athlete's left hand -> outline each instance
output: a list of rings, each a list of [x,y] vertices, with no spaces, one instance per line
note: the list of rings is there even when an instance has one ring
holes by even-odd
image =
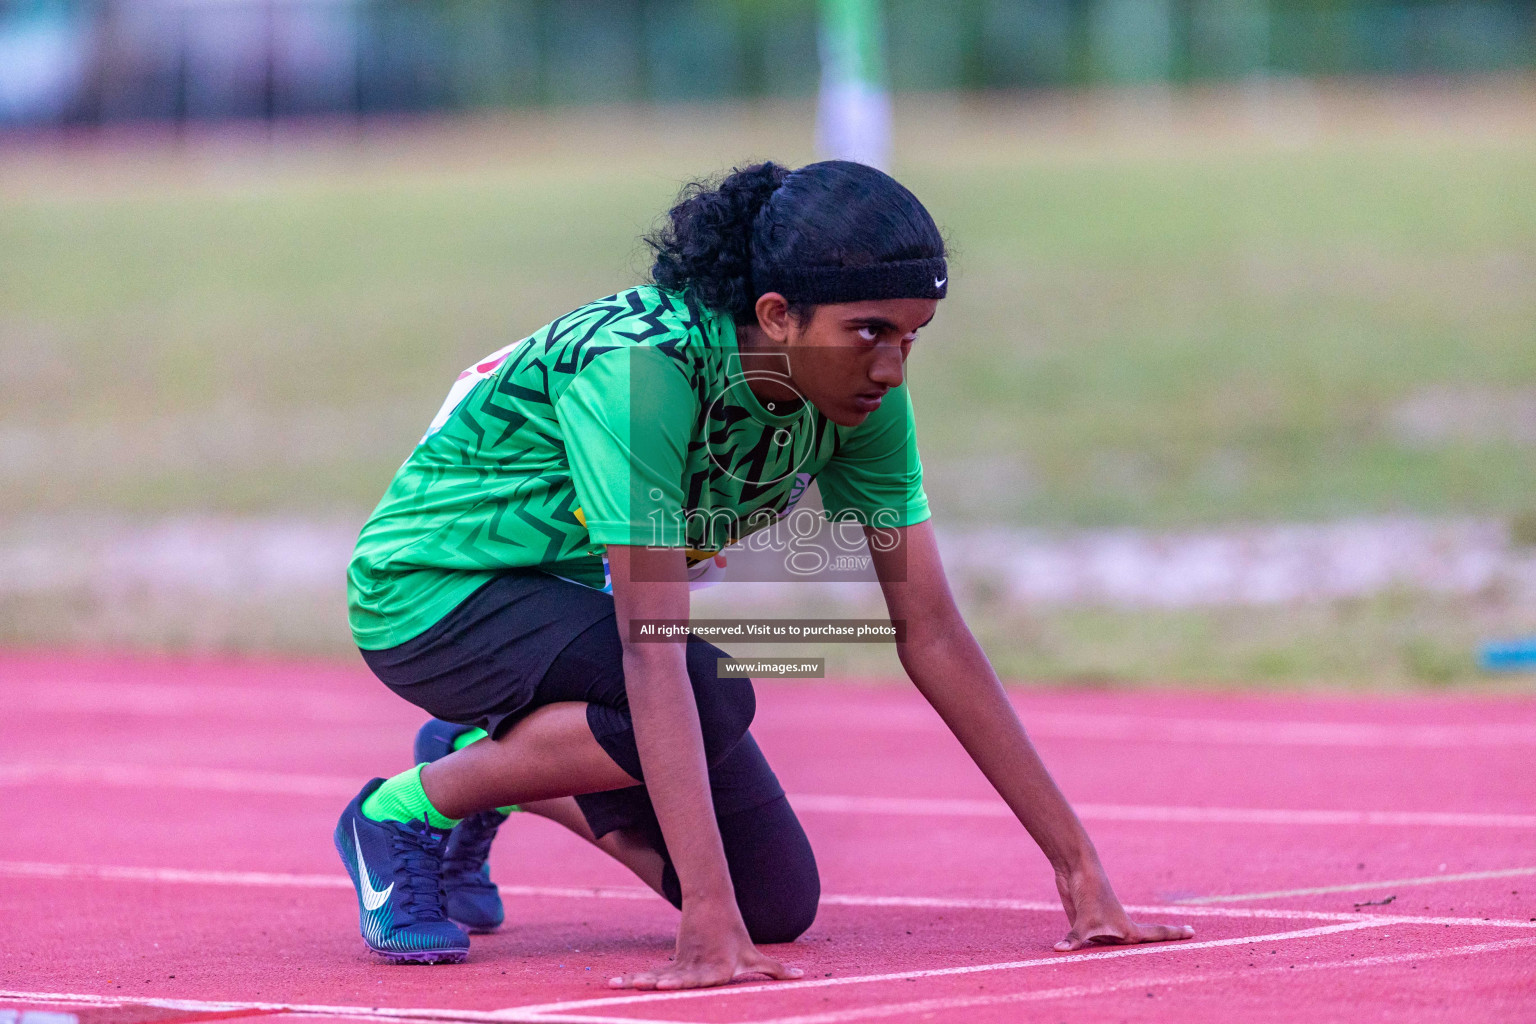
[[[1130,920],[1113,891],[1102,868],[1096,867],[1075,873],[1056,875],[1056,882],[1070,925],[1068,935],[1054,946],[1055,951],[1068,952],[1089,946],[1133,944],[1189,939],[1194,935],[1193,927],[1186,925],[1142,924]]]

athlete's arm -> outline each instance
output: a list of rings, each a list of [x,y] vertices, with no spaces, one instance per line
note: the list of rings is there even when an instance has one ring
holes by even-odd
[[[892,621],[905,621],[905,634],[897,649],[904,669],[1043,851],[1052,866],[1071,930],[1055,948],[1065,951],[1089,945],[1149,942],[1188,938],[1194,933],[1188,926],[1145,925],[1130,921],[1115,894],[1089,836],[1035,751],[990,664],[957,609],[940,561],[930,520],[912,526],[883,530],[879,539],[866,527],[871,554]]]
[[[607,549],[623,656],[625,682],[644,778],[681,886],[682,912],[675,960],[665,968],[613,978],[610,986],[667,989],[721,985],[745,974],[760,973],[778,979],[798,978],[802,972],[761,954],[751,942],[737,905],[713,807],[700,722],[685,659],[685,643],[631,643],[631,620],[687,620],[690,609],[683,550],[610,545]]]

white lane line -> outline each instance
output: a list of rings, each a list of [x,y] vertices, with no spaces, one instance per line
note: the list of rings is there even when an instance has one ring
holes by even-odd
[[[439,1021],[479,1024],[504,1020],[499,1011],[370,1007],[317,1004],[295,1004],[243,1001],[223,1001],[152,997],[104,996],[92,994],[15,991],[0,991],[0,1000],[39,1005],[108,1008],[139,1006],[190,1012],[242,1012],[339,1018],[354,1021],[394,1024],[403,1021]],[[689,1022],[584,1015],[542,1016],[529,1019],[550,1024],[692,1024]]]
[[[1187,906],[1262,900],[1290,897],[1376,890],[1390,888],[1420,886],[1446,883],[1495,879],[1536,875],[1536,867],[1516,868],[1423,876],[1379,881],[1241,894],[1213,895],[1176,900],[1175,905]]]
[[[851,1021],[912,1014],[938,1014],[979,1007],[1091,997],[1127,990],[1152,990],[1192,984],[1204,984],[1240,979],[1247,981],[1263,975],[1293,975],[1298,971],[1314,971],[1367,968],[1497,952],[1536,945],[1536,937],[1467,945],[1437,950],[1281,966],[1144,977],[1097,984],[1071,986],[986,996],[939,998],[755,1020],[748,1024],[844,1024]]]
[[[166,767],[124,764],[48,763],[0,763],[0,785],[65,784],[103,785],[124,788],[171,788],[254,794],[294,795],[324,797],[350,797],[360,791],[364,779],[348,777],[224,769],[207,767]]]
[[[693,1022],[657,1019],[648,1017],[638,1018],[631,1016],[613,1016],[578,1014],[537,1014],[516,1018],[516,1020],[530,1024],[708,1024],[708,1022]],[[506,1017],[496,1017],[497,1021],[506,1021]]]
[[[1091,820],[1195,824],[1232,824],[1360,826],[1536,828],[1536,815],[1468,812],[1372,811],[1196,807],[1078,803],[1073,805],[1080,818]],[[814,813],[854,813],[891,815],[1012,818],[1012,812],[999,799],[904,798],[795,794],[789,797],[796,810]]]
[[[245,887],[278,887],[352,889],[352,884],[346,875],[223,871],[125,866],[76,865],[42,862],[0,862],[0,876]],[[1465,927],[1488,927],[1536,930],[1536,922],[1514,919],[1337,912],[1297,909],[1149,904],[1127,904],[1125,909],[1132,914],[1180,918],[1203,917],[1287,921],[1305,920],[1354,923],[1362,921]],[[991,911],[1062,913],[1060,902],[1000,898],[922,897],[824,893],[819,903],[824,906],[929,909],[965,909]],[[518,898],[599,899],[660,902],[658,895],[644,887],[592,887],[501,885],[498,890],[505,896]]]
[[[331,1016],[368,1021],[389,1021],[412,1020],[478,1022],[501,1020],[494,1011],[371,1007],[273,1002],[204,1000],[97,994],[0,990],[0,998],[8,1001],[103,1007],[140,1006],[192,1012],[261,1011],[311,1016]]]
[[[1536,721],[1435,724],[1360,722],[1316,722],[1284,720],[1171,717],[1139,714],[1047,711],[1017,701],[1015,709],[1033,738],[1101,741],[1233,745],[1432,749],[1536,746]],[[906,732],[943,731],[942,722],[931,709],[919,704],[871,706],[833,698],[830,712],[814,722],[806,722],[793,705],[761,701],[756,723],[764,731],[773,729]]]
[[[1172,807],[1078,804],[1079,816],[1101,820],[1182,823],[1197,824],[1203,823],[1254,824],[1292,826],[1352,826],[1536,828],[1536,815],[1503,813],[1266,809],[1203,807]]]
[[[1495,952],[1536,945],[1536,938],[1519,938],[1437,950],[1235,971],[1148,977],[1096,985],[1062,987],[993,996],[935,999],[756,1021],[751,1024],[840,1024],[845,1021],[1030,1001],[1040,1001],[1098,995],[1126,989],[1162,987],[1304,970],[1312,971],[1381,966]],[[361,1021],[396,1022],[406,1020],[481,1022],[527,1021],[531,1024],[679,1024],[685,1023],[629,1016],[614,1017],[559,1013],[536,1013],[523,1009],[488,1011],[432,1009],[404,1009],[327,1005],[199,1000],[98,994],[0,990],[0,999],[24,1003],[113,1008],[128,1005],[197,1012],[218,1012],[243,1010],[276,1011],[308,1016],[332,1016]],[[780,991],[801,987],[808,983],[796,982]],[[699,994],[721,994],[722,989]]]
[[[346,875],[256,872],[122,866],[79,865],[42,862],[0,862],[0,876],[225,886],[352,889],[352,883]],[[543,898],[589,898],[649,901],[661,899],[652,890],[642,887],[578,887],[502,885],[498,889],[505,896]]]
[[[244,1011],[302,1016],[332,1017],[365,1022],[441,1021],[474,1024],[504,1021],[503,1011],[488,1011],[417,1008],[361,1007],[342,1005],[203,1000],[193,999],[0,990],[0,1000],[27,1004],[107,1008],[139,1006],[182,1011],[215,1013]],[[544,1024],[693,1024],[688,1022],[644,1018],[579,1015],[536,1015],[526,1019]]]
[[[351,888],[352,884],[348,876],[338,875],[227,871],[103,865],[82,865],[39,862],[0,862],[0,875],[15,877],[117,881],[245,887]]]
[[[1376,748],[1399,747],[1436,748],[1522,746],[1536,745],[1536,723],[1502,723],[1431,725],[1169,718],[1112,714],[1031,713],[1021,709],[1020,715],[1031,735],[1058,738],[1153,742],[1198,742],[1227,745],[1311,746]]]
[[[1352,922],[1369,918],[1407,924],[1434,925],[1457,927],[1491,927],[1536,930],[1536,921],[1516,919],[1385,914],[1281,908],[1245,908],[1180,904],[1124,904],[1124,910],[1138,916],[1154,916],[1175,918],[1208,917],[1277,921],[1302,920]],[[820,901],[823,906],[887,907],[1062,913],[1060,902],[994,898],[880,896],[824,894]]]
[[[1262,943],[1291,941],[1391,925],[1393,921],[1379,918],[1291,931],[1217,940],[1175,942],[1153,945],[1127,947],[1077,954],[1058,954],[1052,957],[978,965],[796,981],[789,984],[796,990],[889,982],[932,977],[945,977],[1052,966],[1061,964],[1166,954]],[[767,982],[710,989],[669,992],[645,992],[626,995],[514,1007],[499,1011],[505,1021],[529,1021],[575,1010],[682,999],[719,997],[758,993],[787,983]]]
[[[223,792],[324,797],[351,797],[360,789],[360,778],[211,768],[163,767],[147,765],[13,762],[0,764],[0,786],[61,784],[112,786],[126,788],[157,787]],[[1280,826],[1342,826],[1536,829],[1536,814],[1198,807],[1080,803],[1074,807],[1085,820],[1193,824],[1250,824]],[[998,799],[869,797],[825,794],[791,794],[790,799],[797,811],[807,813],[953,817],[1012,818],[1012,812]]]
[[[1409,724],[1169,717],[1111,713],[1037,711],[1025,706],[1017,708],[1030,733],[1038,738],[1286,746],[1450,748],[1469,747],[1536,746],[1536,722]],[[330,693],[297,687],[184,686],[148,683],[92,683],[55,672],[10,670],[0,677],[26,684],[0,687],[0,712],[11,714],[103,714],[177,718],[215,716],[355,723],[361,710],[393,718],[391,705],[377,697],[372,681],[360,674],[356,694]],[[921,703],[871,707],[838,700],[838,714],[825,718],[839,730],[894,731],[943,730],[939,717]],[[762,728],[807,728],[798,714],[765,702],[758,716]]]
[[[11,717],[23,714],[54,716],[74,714],[166,718],[201,718],[221,716],[284,721],[357,724],[361,715],[370,720],[400,719],[400,705],[381,693],[373,680],[361,675],[354,691],[330,693],[309,688],[284,687],[134,683],[88,683],[52,672],[26,673],[0,670],[0,692],[0,711]]]

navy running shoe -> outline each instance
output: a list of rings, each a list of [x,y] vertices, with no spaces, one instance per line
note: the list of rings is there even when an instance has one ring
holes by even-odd
[[[451,832],[443,856],[442,882],[447,916],[473,934],[491,933],[501,926],[505,916],[504,907],[496,885],[490,878],[488,855],[499,828],[509,817],[493,809],[464,818]],[[415,763],[432,762],[452,752],[455,739],[471,728],[431,718],[418,732],[414,745]]]
[[[469,936],[446,916],[440,878],[448,831],[419,820],[406,823],[370,820],[361,811],[362,802],[385,781],[374,779],[349,803],[339,819],[334,835],[334,844],[351,877],[359,899],[361,933],[370,950],[390,963],[463,963],[469,952]]]
[[[442,882],[447,916],[473,934],[494,933],[504,922],[504,907],[496,884],[491,881],[487,858],[498,829],[509,817],[494,809],[473,815],[463,820],[451,832],[443,856]]]

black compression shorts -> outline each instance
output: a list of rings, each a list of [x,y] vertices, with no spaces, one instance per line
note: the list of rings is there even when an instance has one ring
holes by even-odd
[[[361,652],[370,669],[393,691],[438,719],[481,728],[496,739],[537,707],[568,701],[586,702],[588,724],[600,746],[632,777],[644,780],[623,678],[622,652],[611,595],[530,569],[499,574],[423,634],[391,649]],[[751,680],[718,677],[716,660],[727,655],[715,646],[690,635],[686,647],[686,663],[699,714],[714,807],[740,908],[756,942],[789,941],[811,924],[819,895],[819,879],[810,846],[775,776],[748,730],[756,708]],[[640,834],[666,861],[662,888],[670,901],[680,906],[680,890],[649,796],[643,785],[575,797],[595,836],[622,829]]]

